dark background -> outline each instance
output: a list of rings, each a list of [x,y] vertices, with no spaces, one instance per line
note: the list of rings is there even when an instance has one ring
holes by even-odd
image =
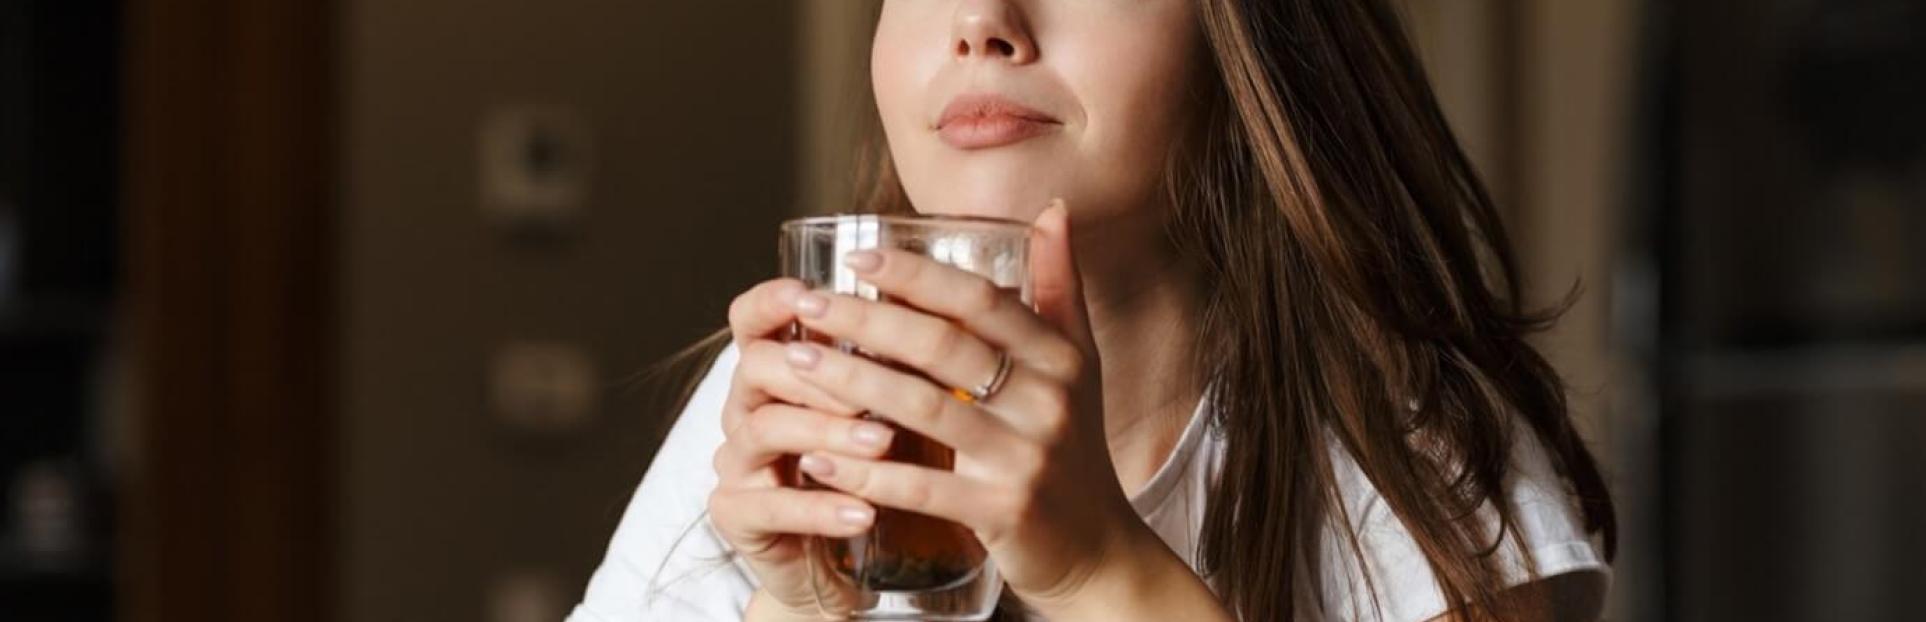
[[[35,619],[104,619],[110,615],[112,516],[111,458],[102,446],[100,373],[112,349],[109,324],[118,279],[119,35],[119,10],[113,1],[0,3],[0,487],[7,499],[0,537],[0,617]]]
[[[667,421],[659,384],[637,374],[716,326],[732,293],[771,271],[774,224],[786,215],[841,206],[850,115],[860,111],[865,25],[861,3],[157,0],[0,0],[0,620],[522,620],[559,618],[575,600]],[[1534,291],[1549,299],[1582,280],[1581,304],[1541,346],[1574,380],[1574,400],[1612,478],[1626,528],[1610,617],[1631,620],[1914,620],[1926,587],[1926,276],[1926,5],[1910,0],[1618,0],[1595,3],[1409,0],[1413,28],[1452,120],[1513,218]],[[577,181],[579,193],[551,201],[515,190],[488,154],[504,140],[532,183]],[[566,408],[517,410],[518,361],[587,383],[535,386]]]

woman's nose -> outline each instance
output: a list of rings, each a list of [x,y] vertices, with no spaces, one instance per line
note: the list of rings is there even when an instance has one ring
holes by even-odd
[[[976,59],[999,60],[1014,64],[1024,64],[1034,61],[1038,55],[1036,46],[1020,9],[1011,0],[963,0],[958,6],[953,25],[953,53],[958,61]]]

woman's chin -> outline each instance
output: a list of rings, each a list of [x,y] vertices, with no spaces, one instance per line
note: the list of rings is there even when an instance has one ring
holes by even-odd
[[[1022,211],[1002,208],[994,209],[948,209],[926,210],[918,207],[918,214],[929,216],[988,218],[1025,222],[1032,222],[1041,209]]]
[[[1049,205],[1052,197],[1037,198],[1025,196],[1000,196],[968,199],[920,202],[912,201],[918,213],[926,215],[979,217],[1031,222]]]

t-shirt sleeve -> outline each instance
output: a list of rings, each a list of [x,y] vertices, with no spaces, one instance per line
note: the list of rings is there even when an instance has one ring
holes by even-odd
[[[670,620],[696,622],[739,621],[755,588],[747,573],[728,561],[726,544],[713,531],[704,513],[709,495],[716,483],[711,456],[723,441],[721,415],[738,355],[733,344],[720,354],[680,414],[632,498],[610,542],[605,558],[591,578],[584,597],[568,618],[569,622],[634,622]]]
[[[1349,455],[1339,450],[1333,463],[1351,523],[1356,527],[1361,556],[1353,556],[1339,532],[1326,537],[1322,559],[1324,571],[1323,609],[1330,620],[1421,622],[1446,614],[1448,607],[1429,564],[1409,530],[1393,512]],[[1594,573],[1596,580],[1582,583],[1603,595],[1610,585],[1610,570],[1584,526],[1578,507],[1535,436],[1521,426],[1514,437],[1513,466],[1505,491],[1516,508],[1515,523],[1496,552],[1508,588],[1535,580],[1523,551],[1529,551],[1540,579],[1575,573]],[[1495,531],[1497,515],[1488,504],[1480,513]]]

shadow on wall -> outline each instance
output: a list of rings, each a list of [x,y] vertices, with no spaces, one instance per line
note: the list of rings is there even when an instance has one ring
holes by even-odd
[[[795,5],[791,3],[555,1],[359,1],[343,4],[343,174],[345,178],[340,265],[341,311],[340,616],[342,620],[558,620],[579,595],[648,460],[667,411],[627,379],[723,323],[726,304],[737,291],[775,272],[775,225],[796,206]]]

